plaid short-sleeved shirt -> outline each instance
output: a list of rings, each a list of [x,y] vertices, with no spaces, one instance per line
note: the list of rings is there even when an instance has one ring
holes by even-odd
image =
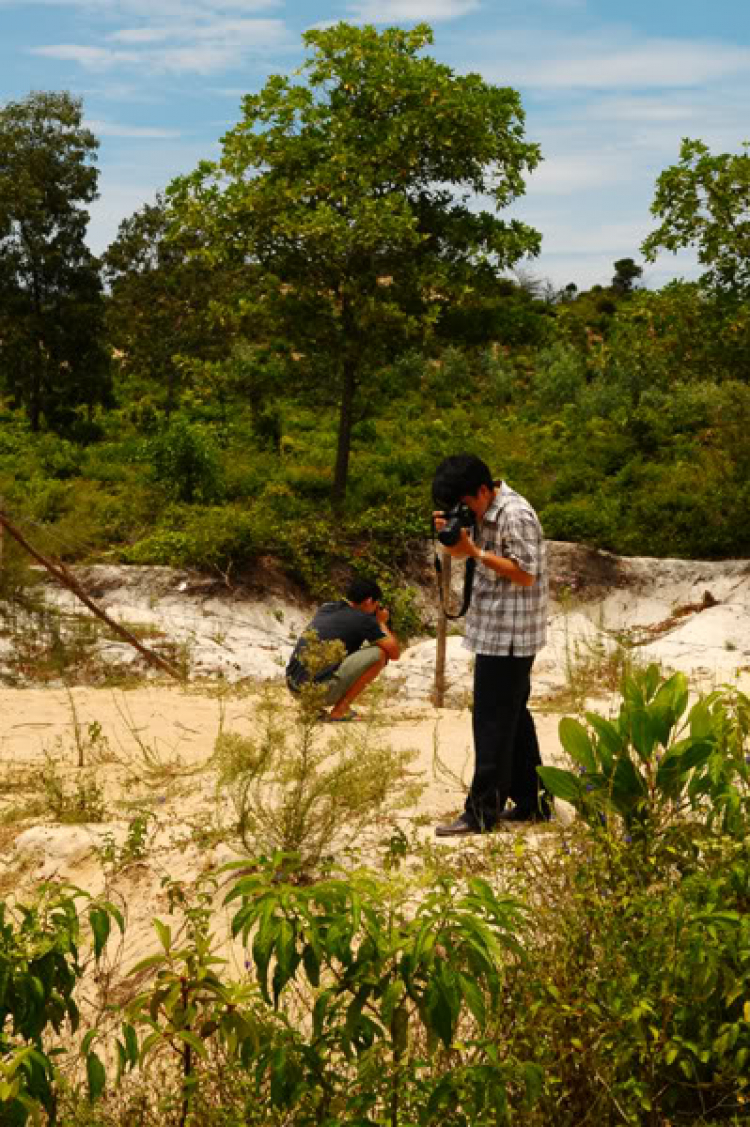
[[[478,563],[475,575],[471,605],[467,614],[464,646],[475,653],[489,655],[533,656],[545,645],[547,625],[548,579],[546,547],[540,522],[535,512],[524,498],[502,482],[498,487],[495,498],[485,514],[476,537],[478,546],[495,555],[512,560],[535,580],[531,587],[521,587]]]

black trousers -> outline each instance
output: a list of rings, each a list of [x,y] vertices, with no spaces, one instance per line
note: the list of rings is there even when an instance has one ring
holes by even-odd
[[[480,655],[475,660],[473,714],[473,731],[475,754],[474,776],[466,802],[465,815],[475,826],[486,829],[494,825],[509,797],[523,810],[537,810],[540,797],[540,782],[536,769],[541,760],[534,720],[528,708],[534,657]]]

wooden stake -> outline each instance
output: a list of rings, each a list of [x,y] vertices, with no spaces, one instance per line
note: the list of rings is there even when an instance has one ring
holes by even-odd
[[[446,664],[448,619],[446,613],[450,605],[451,591],[451,577],[452,557],[446,553],[442,553],[441,566],[441,571],[438,578],[442,594],[437,627],[436,646],[435,693],[434,691],[435,707],[443,708],[446,689],[445,668]]]
[[[98,617],[140,653],[151,663],[182,682],[186,676],[160,656],[146,647],[128,630],[109,616],[106,612],[90,599],[71,572],[61,563],[52,562],[35,549],[12,523],[6,515],[0,511],[0,528],[5,530],[39,563],[60,583],[68,589]]]

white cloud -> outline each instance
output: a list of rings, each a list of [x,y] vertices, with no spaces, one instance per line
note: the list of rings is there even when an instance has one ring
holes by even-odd
[[[31,49],[30,53],[34,55],[66,61],[75,62],[87,69],[94,70],[101,70],[108,69],[114,66],[137,62],[138,55],[131,53],[79,44],[53,44]]]
[[[596,189],[609,185],[620,183],[632,172],[632,162],[627,153],[607,152],[597,147],[590,150],[576,153],[567,152],[563,155],[548,155],[529,177],[527,182],[528,190],[535,195],[563,195]]]
[[[563,255],[567,257],[602,253],[612,260],[627,255],[638,259],[640,245],[650,229],[645,214],[642,222],[630,219],[624,221],[590,218],[581,213],[567,221],[558,214],[554,228],[544,236],[543,249],[546,255]]]
[[[555,32],[544,35],[521,32],[505,32],[491,42],[477,43],[477,52],[485,58],[480,64],[484,75],[492,81],[517,86],[545,89],[595,89],[690,88],[746,72],[750,66],[750,49],[718,41],[691,41],[666,38],[636,39],[624,29],[621,35],[609,33],[575,37]]]
[[[181,131],[158,127],[126,125],[94,119],[89,119],[84,122],[86,127],[99,137],[133,138],[142,139],[175,139],[181,136]]]
[[[170,38],[173,34],[173,29],[168,27],[155,27],[149,28],[124,29],[110,34],[107,39],[114,42],[138,44],[146,44],[163,41]]]
[[[90,220],[87,232],[87,243],[94,254],[101,255],[115,238],[120,224],[125,218],[132,215],[143,207],[145,203],[154,201],[157,192],[151,187],[146,185],[120,185],[113,183],[108,183],[101,196],[90,205],[89,210]]]
[[[479,8],[479,0],[364,0],[349,6],[349,11],[353,19],[362,22],[377,24],[394,23],[412,23],[424,22],[433,23],[458,19]]]
[[[109,39],[117,39],[130,45],[128,50],[79,44],[53,44],[33,49],[33,54],[65,61],[73,61],[90,70],[100,71],[134,64],[147,69],[149,73],[195,73],[203,75],[215,74],[240,65],[249,54],[285,49],[289,46],[288,32],[281,21],[261,19],[223,19],[207,25],[181,25],[174,29],[162,27],[116,33]]]

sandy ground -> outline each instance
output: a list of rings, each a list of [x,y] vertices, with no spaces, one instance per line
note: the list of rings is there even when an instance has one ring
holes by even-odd
[[[155,768],[162,763],[165,777],[180,778],[180,763],[189,768],[207,763],[213,752],[215,740],[222,728],[247,733],[253,731],[257,694],[197,692],[171,685],[148,684],[131,690],[77,688],[67,691],[52,689],[0,689],[0,760],[5,767],[42,768],[48,756],[72,769],[78,764],[80,748],[87,766],[96,765],[105,780],[114,770],[109,755],[116,759],[118,768],[130,764],[135,772],[145,753]],[[413,768],[426,786],[416,814],[438,817],[461,803],[460,787],[447,783],[435,763],[436,752],[450,773],[469,782],[472,758],[471,725],[468,709],[437,709],[428,704],[392,701],[376,721],[381,737],[395,748],[413,748],[419,752]],[[534,710],[544,761],[557,762],[561,754],[557,733],[559,714]],[[283,707],[294,708],[280,687],[277,694]]]
[[[220,730],[251,734],[257,724],[258,691],[211,693],[152,683],[131,690],[83,689],[2,689],[0,695],[2,773],[0,791],[6,810],[22,800],[12,780],[32,779],[32,797],[43,792],[42,776],[54,772],[71,788],[81,780],[97,780],[107,809],[106,822],[60,826],[48,812],[4,828],[0,842],[0,881],[5,896],[36,886],[43,879],[70,882],[94,895],[105,894],[121,907],[128,920],[124,944],[114,944],[109,988],[127,995],[126,972],[141,958],[158,948],[152,920],[170,921],[165,878],[192,884],[204,873],[239,857],[234,847],[207,834],[216,814],[215,775],[208,764]],[[416,808],[402,811],[394,823],[425,841],[433,838],[433,824],[457,812],[464,802],[460,779],[469,780],[472,762],[470,712],[391,700],[372,723],[372,738],[395,748],[416,750],[413,773],[425,786]],[[146,858],[115,873],[103,857],[108,841],[121,849],[136,811],[152,810]],[[242,974],[245,954],[227,939],[228,915],[217,909],[215,926],[218,948],[229,961],[228,974]],[[538,713],[538,730],[546,762],[562,759],[557,734],[559,715]],[[476,848],[478,839],[454,839],[442,844],[446,850]],[[343,724],[321,729],[323,740],[342,738]],[[383,841],[393,832],[394,821],[377,830]],[[293,708],[283,688],[276,690],[284,707]],[[77,765],[81,756],[86,764],[82,772]],[[512,831],[533,835],[533,829]]]

